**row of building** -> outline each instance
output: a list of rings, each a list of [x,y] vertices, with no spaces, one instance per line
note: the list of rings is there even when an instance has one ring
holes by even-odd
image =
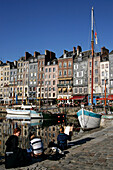
[[[70,103],[71,102],[78,103],[82,102],[86,103],[91,104],[91,77],[92,69],[91,71],[92,61],[92,57],[91,50],[86,51],[82,51],[82,48],[78,45],[76,49],[74,46],[72,51],[66,51],[65,49],[61,57],[57,58],[56,57],[55,53],[47,50],[45,50],[45,54],[41,54],[35,51],[33,55],[25,51],[25,56],[21,57],[18,61],[11,62],[7,60],[5,64],[0,60],[0,102],[5,104],[29,102],[30,103],[39,103],[40,100],[43,104],[45,103],[54,104],[58,102]],[[93,86],[93,95],[94,93],[93,100],[94,104],[97,104],[97,98],[104,97],[105,89],[105,79],[106,81],[106,91],[107,97],[113,94],[113,50],[109,54],[109,50],[103,47],[100,52],[96,52],[94,55]]]

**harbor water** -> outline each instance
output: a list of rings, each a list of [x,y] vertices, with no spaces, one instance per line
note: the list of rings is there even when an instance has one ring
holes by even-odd
[[[50,141],[55,140],[53,141],[57,142],[57,138],[59,131],[59,127],[60,129],[61,125],[65,126],[68,123],[73,123],[74,127],[78,127],[77,120],[74,116],[71,117],[67,117],[60,119],[33,119],[29,121],[19,120],[13,120],[1,119],[0,122],[0,153],[3,154],[5,153],[5,143],[9,136],[13,134],[13,132],[14,128],[19,127],[21,128],[21,134],[19,138],[19,147],[24,148],[24,149],[29,148],[29,136],[30,132],[35,132],[36,135],[41,137],[41,138],[43,142],[44,148],[47,148]]]

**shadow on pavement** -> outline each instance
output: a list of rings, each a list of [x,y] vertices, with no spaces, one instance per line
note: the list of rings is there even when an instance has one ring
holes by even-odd
[[[74,146],[77,145],[81,145],[92,140],[93,139],[95,138],[93,138],[87,137],[89,138],[85,138],[74,142],[74,141],[68,143],[68,147]]]

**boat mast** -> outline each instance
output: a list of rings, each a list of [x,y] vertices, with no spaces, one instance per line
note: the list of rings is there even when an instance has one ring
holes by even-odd
[[[94,32],[93,25],[94,27],[93,20],[94,13],[93,10],[93,6],[92,8],[92,12],[91,15],[92,13],[91,18],[91,22],[92,20],[91,25],[91,40],[92,54],[92,69],[91,82],[91,104],[93,107],[93,67],[94,53]]]

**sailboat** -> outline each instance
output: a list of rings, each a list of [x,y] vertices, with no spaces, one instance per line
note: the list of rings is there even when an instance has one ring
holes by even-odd
[[[94,52],[94,31],[93,27],[94,27],[93,21],[94,13],[93,8],[92,6],[91,19],[92,17],[91,30],[91,37],[92,35],[91,39],[92,53],[92,70],[91,81],[92,79],[91,86],[91,101],[92,109],[91,111],[87,110],[86,110],[83,108],[77,112],[78,119],[82,129],[85,130],[89,129],[98,128],[100,126],[101,116],[103,115],[96,113],[94,113],[93,110],[93,68]]]

